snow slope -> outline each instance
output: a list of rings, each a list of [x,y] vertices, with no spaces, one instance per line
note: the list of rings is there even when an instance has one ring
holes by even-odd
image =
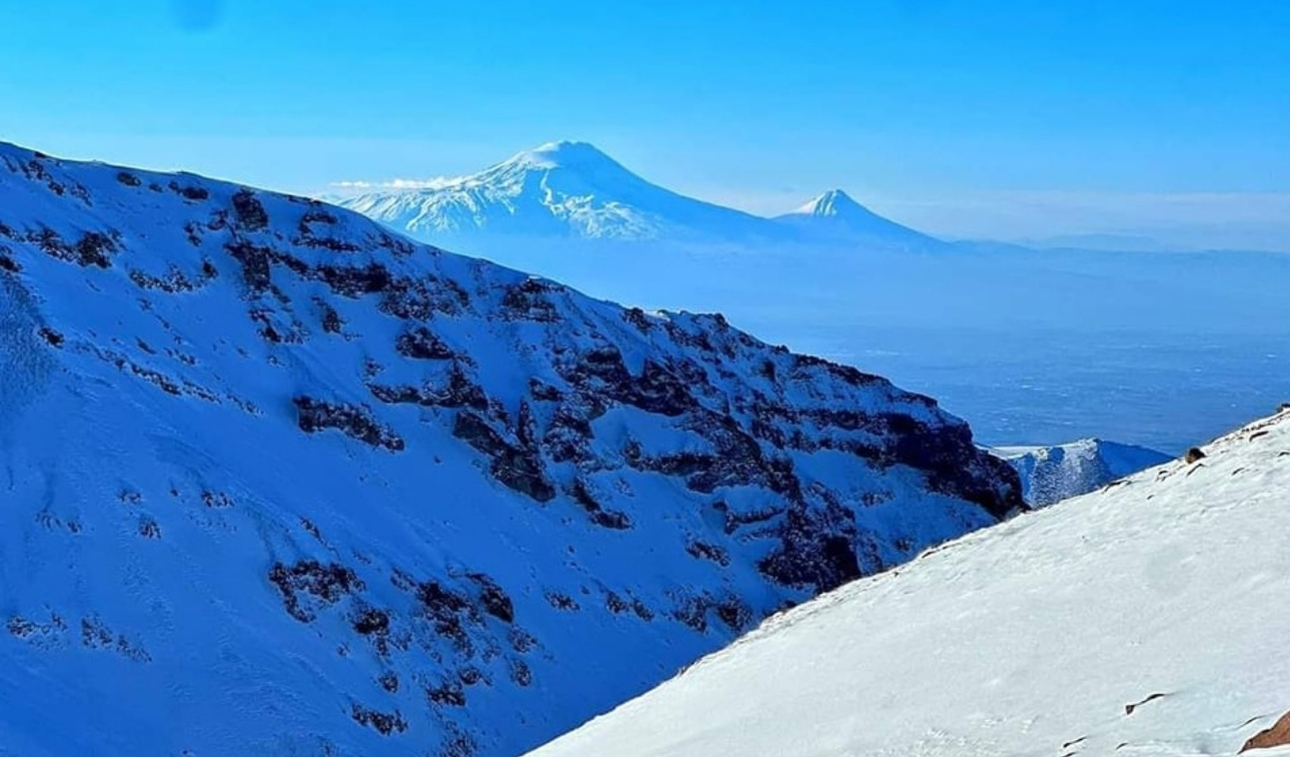
[[[342,200],[338,203],[422,239],[439,243],[464,240],[477,235],[625,240],[751,241],[781,237],[784,231],[766,219],[677,194],[639,178],[591,144],[561,140],[520,153],[477,174],[437,182],[434,186],[420,189],[373,192]]]
[[[69,162],[0,144],[0,626],[0,755],[515,755],[652,686],[785,605],[908,559],[930,545],[995,522],[1020,505],[1020,483],[1009,466],[975,449],[967,424],[883,379],[761,343],[716,316],[645,312],[596,301],[552,282],[407,241],[359,215],[311,201],[202,179]]]
[[[996,447],[989,450],[1012,464],[1020,475],[1026,500],[1032,507],[1044,506],[1093,491],[1116,480],[1168,461],[1171,456],[1147,448],[1094,439],[1085,439],[1063,445],[1045,446]]]
[[[899,570],[859,581],[767,621],[762,627],[646,695],[533,753],[534,757],[613,754],[617,757],[940,755],[1234,755],[1248,739],[1290,710],[1290,659],[1283,646],[1290,629],[1290,555],[1279,540],[1290,527],[1290,414],[1290,408],[1205,446],[1208,457],[1191,466],[1179,461],[1140,473],[1111,488],[1020,517],[931,551]]]

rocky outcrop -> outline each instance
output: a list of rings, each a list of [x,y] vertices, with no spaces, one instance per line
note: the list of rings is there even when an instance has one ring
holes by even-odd
[[[201,754],[213,745],[186,741],[190,734],[219,734],[236,721],[244,750],[258,754],[425,754],[488,757],[516,754],[643,690],[785,606],[909,559],[934,544],[986,525],[1023,506],[1016,474],[973,446],[969,428],[929,398],[901,390],[880,377],[762,343],[713,314],[649,313],[592,300],[559,284],[406,241],[353,214],[312,201],[199,179],[70,163],[0,146],[0,323],[10,324],[0,335],[0,446],[5,455],[9,524],[0,546],[23,578],[6,599],[12,645],[0,650],[14,671],[57,669],[97,695],[90,723],[133,722],[140,712],[167,712],[167,721],[140,730]],[[139,691],[184,693],[140,704],[123,695],[122,679],[67,653],[73,617],[106,629]],[[37,708],[55,709],[62,687],[32,680],[25,689]],[[153,748],[124,733],[118,752],[137,753]]]

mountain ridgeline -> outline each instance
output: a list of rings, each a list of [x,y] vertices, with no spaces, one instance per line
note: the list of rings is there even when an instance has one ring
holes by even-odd
[[[1007,464],[977,449],[967,424],[879,377],[762,343],[714,315],[648,312],[593,300],[556,283],[410,241],[355,213],[313,201],[203,179],[59,160],[21,148],[0,145],[0,455],[6,528],[0,538],[0,684],[9,693],[0,721],[0,752],[13,754],[386,755],[501,757],[520,753],[643,691],[784,608],[1024,509],[1018,476]]]
[[[793,213],[770,219],[680,195],[641,178],[589,143],[554,142],[520,153],[477,174],[438,181],[425,188],[370,191],[338,202],[419,239],[435,243],[477,243],[482,239],[550,239],[752,245],[773,244],[853,243],[881,249],[937,252],[947,244],[876,215],[839,190],[830,190]]]

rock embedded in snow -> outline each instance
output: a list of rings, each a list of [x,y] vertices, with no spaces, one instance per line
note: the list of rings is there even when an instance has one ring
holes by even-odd
[[[1019,480],[1007,465],[975,449],[967,424],[879,377],[761,343],[715,316],[629,310],[505,268],[413,243],[358,215],[316,202],[208,180],[64,161],[0,145],[0,451],[6,527],[0,537],[0,692],[0,752],[28,755],[168,753],[499,756],[519,753],[644,690],[788,604],[903,562],[932,545],[995,522],[1021,505]]]

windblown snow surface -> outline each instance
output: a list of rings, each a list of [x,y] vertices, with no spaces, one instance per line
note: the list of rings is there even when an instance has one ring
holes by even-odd
[[[1290,631],[1290,554],[1283,537],[1290,529],[1290,415],[1289,409],[1205,446],[1207,457],[1192,465],[1177,461],[1132,476],[1112,488],[1034,512],[934,549],[903,568],[853,583],[772,619],[727,649],[708,657],[667,684],[533,753],[533,757],[712,757],[807,757],[881,755],[1052,757],[1094,755],[1231,755],[1290,710],[1290,656],[1284,647]]]
[[[1012,464],[1021,477],[1025,499],[1032,506],[1046,506],[1076,496],[1090,492],[1114,481],[1168,461],[1171,456],[1147,448],[1095,439],[1086,439],[1062,445],[1046,446],[997,447],[989,450]]]
[[[64,161],[0,145],[0,735],[3,755],[365,755],[506,756],[521,753],[665,679],[784,606],[909,559],[933,544],[991,524],[1020,506],[1020,483],[1007,465],[976,450],[967,424],[880,378],[761,343],[714,316],[645,312],[596,301],[555,283],[408,241],[355,214],[312,201],[202,179]]]

